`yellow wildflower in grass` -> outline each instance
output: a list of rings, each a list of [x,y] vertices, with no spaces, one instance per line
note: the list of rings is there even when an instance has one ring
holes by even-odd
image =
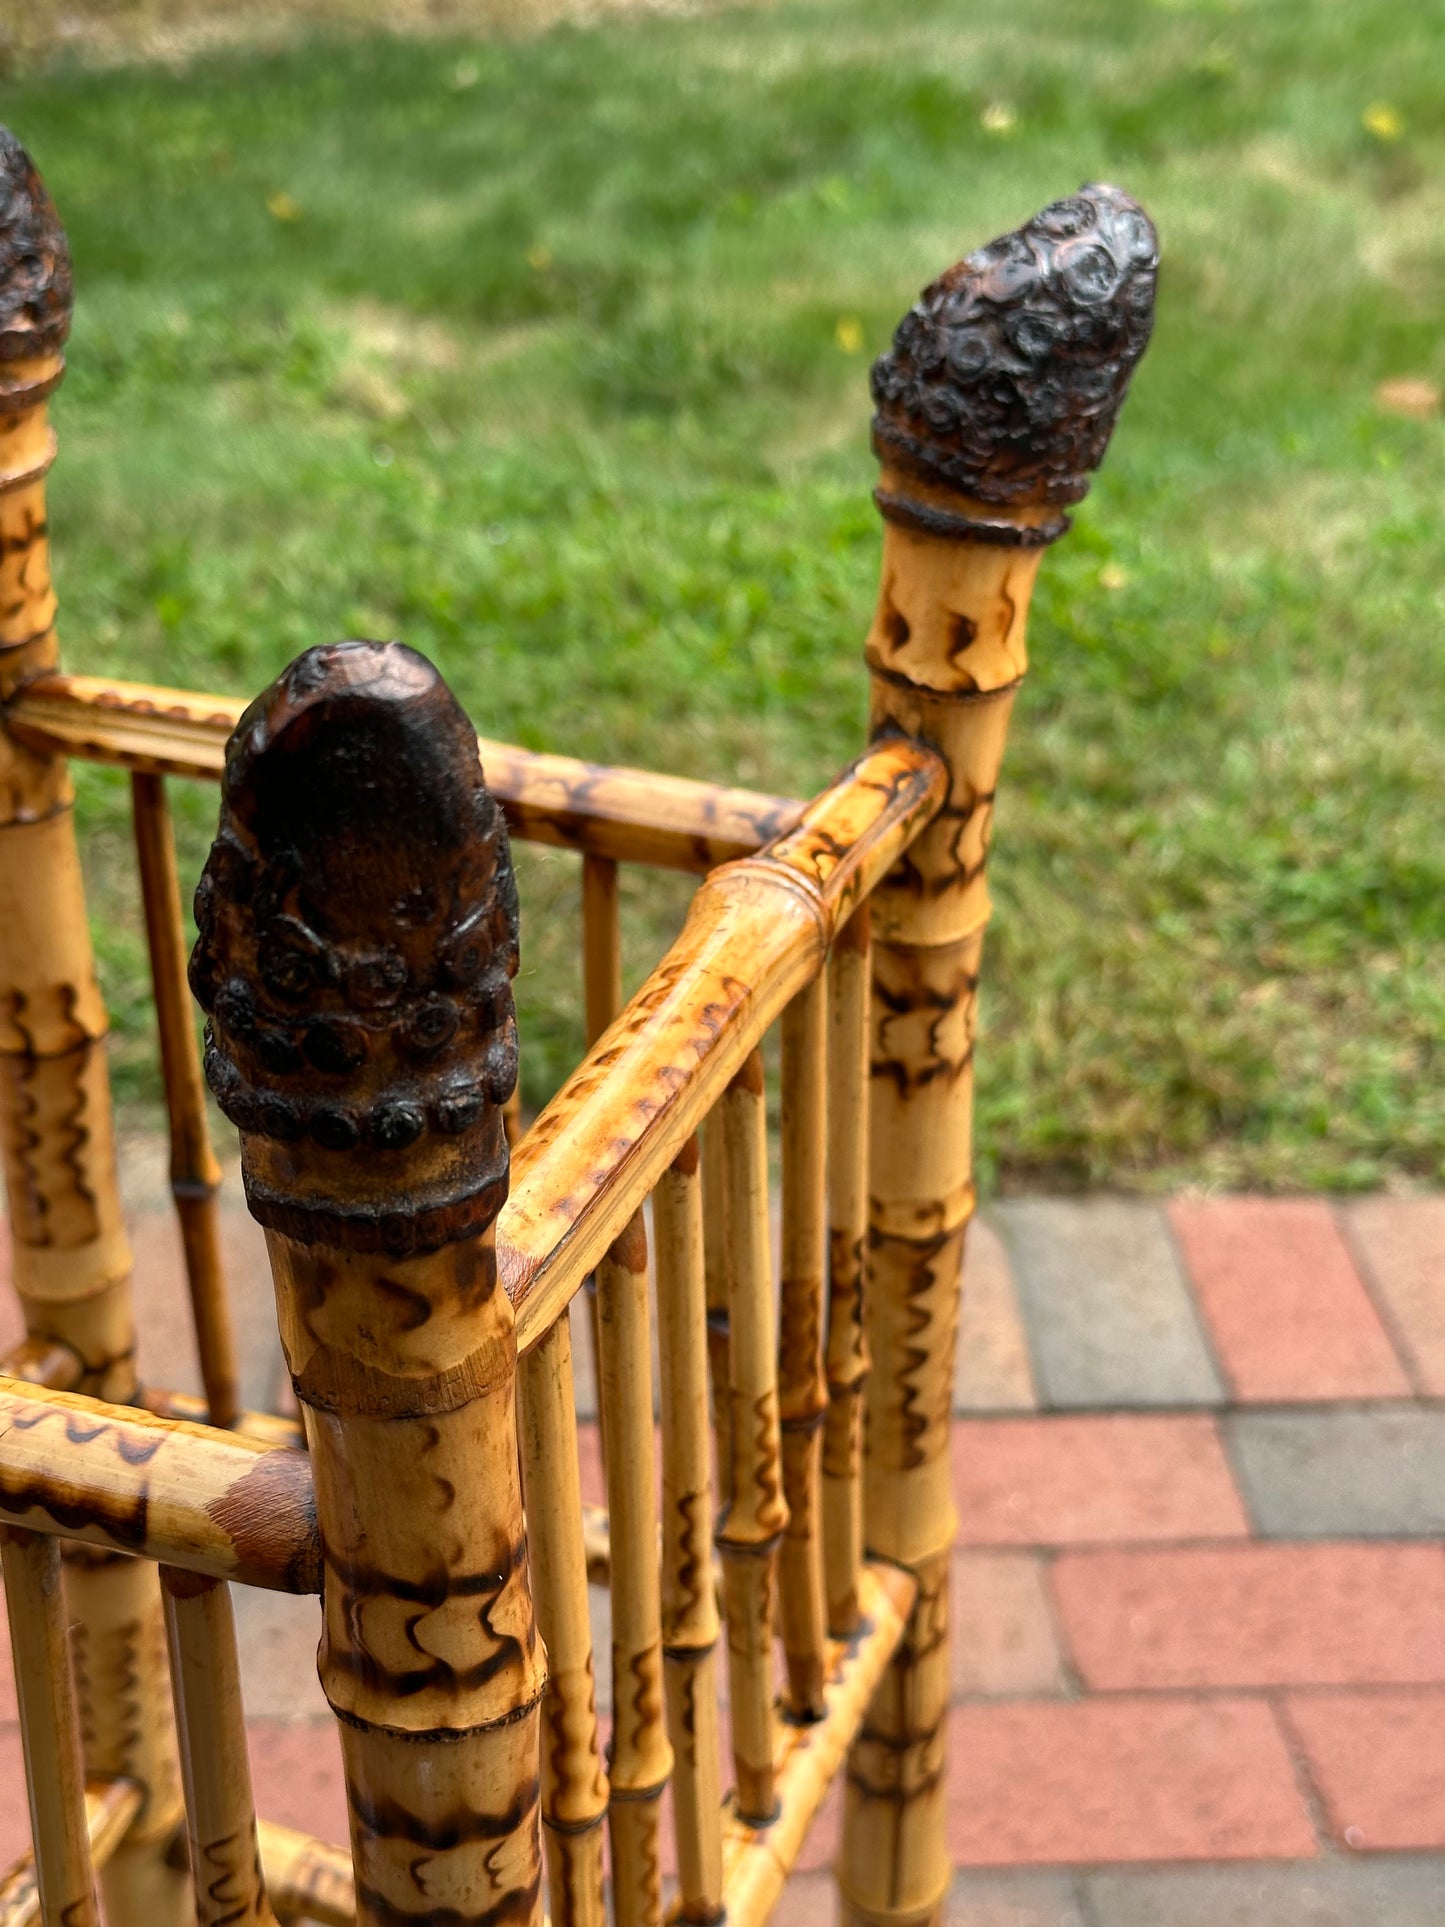
[[[1394,142],[1402,136],[1404,129],[1403,119],[1395,108],[1385,103],[1377,102],[1371,104],[1362,115],[1362,124],[1366,131],[1382,142]]]
[[[839,317],[835,327],[835,340],[838,347],[846,354],[857,354],[863,346],[863,330],[860,322],[853,316]]]
[[[290,194],[283,191],[277,191],[268,196],[265,203],[268,213],[278,222],[293,223],[301,219],[301,209],[299,204]]]
[[[528,265],[536,272],[543,273],[552,265],[553,257],[551,249],[539,241],[528,248],[526,257]]]
[[[1017,125],[1018,120],[1017,109],[1010,103],[1002,100],[989,103],[980,115],[980,125],[988,133],[1001,136],[1011,133]]]

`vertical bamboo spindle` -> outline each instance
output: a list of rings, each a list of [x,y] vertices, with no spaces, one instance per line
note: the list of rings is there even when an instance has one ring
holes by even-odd
[[[773,1700],[773,1615],[778,1549],[788,1518],[782,1487],[775,1306],[771,1270],[765,1101],[762,1056],[754,1050],[720,1098],[729,1260],[729,1388],[732,1465],[729,1499],[716,1536],[722,1557],[735,1778],[739,1816],[752,1825],[766,1825],[776,1817]]]
[[[862,904],[835,938],[829,963],[828,1104],[828,1176],[829,1198],[828,1265],[829,1311],[826,1357],[828,1396],[822,1451],[822,1500],[824,1531],[824,1569],[828,1630],[834,1638],[850,1638],[858,1629],[860,1610],[858,1589],[863,1547],[862,1480],[863,1395],[869,1369],[865,1312],[865,1249],[868,1225],[868,1102],[870,1075],[869,1010],[871,961],[869,904]]]
[[[622,1008],[619,867],[614,859],[583,854],[581,884],[585,1034],[589,1050]],[[600,1338],[596,1275],[588,1278],[586,1287],[595,1385],[600,1381]],[[606,1443],[599,1396],[598,1429],[599,1456],[605,1469]]]
[[[254,1809],[235,1638],[235,1624],[229,1588],[220,1581],[173,1568],[163,1568],[162,1579],[173,1694],[177,1711],[186,1801],[188,1840],[198,1927],[274,1927],[274,1916],[265,1893]]]
[[[401,645],[346,643],[306,651],[244,714],[228,746],[220,827],[199,888],[191,986],[209,1015],[206,1077],[240,1133],[248,1205],[266,1229],[283,1344],[310,1446],[325,1567],[320,1679],[341,1727],[360,1923],[368,1927],[540,1920],[539,1711],[545,1680],[529,1589],[515,1410],[516,1348],[511,1304],[497,1280],[493,1226],[509,1177],[501,1108],[515,1080],[516,895],[502,819],[482,780],[473,730],[431,664]]]
[[[191,1001],[186,982],[186,954],[173,833],[163,778],[139,772],[132,776],[133,822],[152,976],[170,1136],[170,1183],[181,1234],[199,1358],[210,1424],[229,1427],[241,1408],[235,1346],[226,1294],[217,1200],[221,1174],[210,1140]]]
[[[662,1639],[646,1234],[640,1212],[610,1249],[596,1273],[600,1344],[600,1399],[609,1451],[605,1468],[611,1539],[612,1671],[613,1731],[610,1764],[611,1793],[609,1818],[616,1927],[661,1922],[660,1798],[674,1763],[663,1716]]]
[[[548,1682],[542,1710],[542,1805],[550,1916],[554,1927],[605,1927],[602,1824],[608,1808],[608,1786],[599,1747],[569,1318],[564,1314],[519,1366],[519,1413],[530,1561],[537,1622],[548,1656]]]
[[[66,1346],[83,1362],[80,1390],[123,1404],[136,1395],[129,1252],[117,1180],[104,1040],[108,1022],[95,977],[65,759],[36,755],[12,741],[0,720],[0,1127],[16,1290],[31,1339]],[[52,205],[23,148],[0,128],[0,703],[29,676],[57,667],[56,604],[49,573],[45,478],[56,448],[45,405],[62,375],[72,297],[67,243]],[[155,1570],[120,1556],[77,1550],[66,1569],[87,1775],[131,1778],[146,1790],[143,1812],[104,1869],[102,1884],[110,1919],[176,1926],[190,1914],[189,1882],[165,1858],[181,1817],[181,1788],[165,1678],[164,1628]]]
[[[720,1632],[712,1553],[714,1507],[709,1459],[707,1326],[699,1143],[694,1136],[659,1181],[653,1196],[660,1348],[663,1472],[662,1634],[669,1735],[675,1752],[673,1791],[678,1860],[679,1918],[692,1924],[717,1922],[723,1914],[722,1816],[716,1646]]]
[[[74,1685],[69,1652],[59,1542],[49,1537],[0,1526],[0,1550],[23,1746],[36,1876],[43,1927],[99,1927],[86,1809],[85,1784]]]
[[[718,1105],[705,1121],[701,1132],[703,1203],[705,1300],[707,1317],[707,1348],[716,1451],[716,1493],[718,1506],[725,1507],[731,1492],[732,1462],[729,1392],[728,1280],[730,1271],[722,1114]]]
[[[824,1713],[825,1639],[820,1472],[821,1428],[829,1400],[823,1365],[823,1321],[826,1230],[826,1084],[827,992],[822,974],[796,996],[782,1017],[782,1228],[779,1375],[783,1485],[788,1519],[779,1554],[779,1622],[787,1668],[787,1713],[793,1721],[808,1722]]]
[[[1116,188],[1089,187],[956,266],[924,292],[873,371],[874,441],[883,471],[876,499],[886,522],[879,603],[867,644],[874,733],[897,727],[935,744],[953,776],[946,806],[873,898],[874,970],[868,1323],[872,1366],[866,1389],[865,1534],[869,1550],[909,1566],[920,1585],[912,1620],[851,1754],[840,1878],[847,1917],[873,1925],[936,1919],[950,1878],[944,1835],[948,1555],[955,1527],[947,1444],[963,1235],[972,1208],[971,1147],[972,1053],[982,935],[989,908],[983,865],[1010,704],[1026,666],[1024,635],[1029,597],[1043,548],[1069,525],[1059,507],[1083,496],[1150,328],[1158,243],[1148,217]]]

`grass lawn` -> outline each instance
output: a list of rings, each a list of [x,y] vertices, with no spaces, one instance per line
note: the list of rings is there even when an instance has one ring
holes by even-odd
[[[333,37],[266,51],[228,48],[178,67],[35,65],[0,82],[0,114],[32,148],[72,234],[79,294],[51,503],[69,665],[250,694],[305,644],[350,634],[402,637],[436,659],[487,734],[783,790],[812,789],[860,745],[879,530],[869,499],[866,367],[923,281],[1082,179],[1116,179],[1152,208],[1165,251],[1158,328],[1100,481],[1043,569],[998,820],[978,1108],[987,1182],[1364,1186],[1445,1176],[1445,675],[1440,654],[1445,422],[1390,413],[1376,386],[1403,376],[1445,382],[1445,7],[1383,0],[1144,4],[1144,0],[798,0],[792,4],[565,27],[532,39]],[[82,816],[122,1099],[136,1109],[156,1100],[123,778],[81,771]],[[528,943],[520,989],[528,1101],[539,1103],[581,1047],[572,861],[531,851],[522,867]],[[675,927],[681,888],[642,874],[626,882],[633,976]],[[180,794],[185,874],[195,875],[215,815],[214,791]]]

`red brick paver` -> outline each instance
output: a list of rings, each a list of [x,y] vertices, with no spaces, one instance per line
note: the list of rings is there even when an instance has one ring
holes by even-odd
[[[954,1709],[950,1726],[949,1807],[950,1847],[961,1865],[1048,1864],[1312,1856],[1317,1846],[1285,1743],[1269,1707],[1261,1701],[1222,1698],[1204,1701],[1183,1697],[967,1705]]]
[[[1445,1397],[1445,1197],[1394,1198],[1381,1196],[1358,1200],[1347,1207],[1344,1220],[1368,1281],[1402,1345],[1417,1390],[1425,1396]]]
[[[1436,1546],[1253,1545],[1062,1554],[1050,1572],[1065,1639],[1086,1687],[1099,1690],[1445,1681],[1445,1551]]]
[[[1409,1394],[1407,1378],[1355,1267],[1329,1207],[1321,1201],[1229,1198],[1201,1203],[1175,1201],[1171,1206],[1172,1222],[1221,1363],[1237,1397],[1249,1401],[1394,1397]]]
[[[325,1722],[260,1720],[247,1723],[255,1805],[257,1814],[338,1844],[348,1839],[348,1823],[339,1736],[334,1721]]]
[[[1057,1546],[1075,1544],[1244,1537],[1249,1527],[1212,1418],[1201,1415],[1108,1414],[959,1421],[953,1432],[954,1486],[961,1519],[960,1544]]]
[[[1289,1695],[1285,1718],[1302,1745],[1311,1775],[1322,1797],[1333,1831],[1345,1845],[1361,1851],[1445,1848],[1445,1690],[1338,1692]],[[1445,1918],[1445,1883],[1442,1879],[1442,1914]]]

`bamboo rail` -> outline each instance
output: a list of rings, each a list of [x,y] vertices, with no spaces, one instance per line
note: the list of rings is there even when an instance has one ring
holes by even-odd
[[[44,1927],[100,1927],[87,1823],[83,1761],[63,1595],[59,1546],[52,1540],[10,1527],[0,1528],[0,1551],[26,1773],[40,1918]]]
[[[818,970],[835,931],[942,804],[943,768],[930,748],[898,738],[881,741],[809,806],[798,826],[757,857],[726,866],[703,879],[677,942],[538,1118],[517,1150],[513,1189],[498,1221],[498,1268],[517,1312],[518,1350],[527,1352],[555,1320],[781,1011]]]
[[[712,1547],[714,1507],[709,1462],[707,1323],[699,1143],[694,1136],[660,1178],[653,1199],[660,1346],[663,1538],[661,1627],[668,1731],[674,1753],[673,1796],[679,1884],[678,1917],[689,1923],[712,1923],[721,1919],[724,1903],[722,1862],[720,1744],[716,1659],[719,1625]]]
[[[174,1703],[177,1713],[187,1820],[187,1836],[198,1927],[274,1927],[274,1916],[266,1895],[252,1794],[231,1601],[228,1588],[216,1579],[164,1567],[161,1575]]]
[[[282,1341],[309,1440],[326,1573],[319,1675],[340,1724],[361,1927],[541,1921],[540,1711],[546,1674],[534,1626],[520,1488],[513,1311],[497,1280],[493,1225],[509,1171],[501,1110],[515,1080],[516,898],[502,817],[482,781],[473,730],[430,663],[398,645],[348,643],[307,651],[250,707],[228,751],[219,831],[198,890],[191,986],[212,1020],[207,1079],[239,1129],[248,1206],[267,1229]]]
[[[850,1637],[862,1614],[857,1592],[863,1552],[862,1479],[864,1390],[869,1370],[865,1308],[865,1252],[868,1224],[870,909],[866,902],[854,913],[835,940],[829,963],[828,1114],[828,1322],[825,1368],[828,1398],[822,1448],[822,1509],[827,1629],[834,1638]]]
[[[225,1290],[217,1200],[221,1174],[210,1140],[192,1006],[186,981],[186,946],[172,829],[163,778],[136,771],[131,782],[134,833],[145,918],[170,1137],[170,1184],[181,1235],[200,1366],[211,1424],[224,1428],[234,1423],[241,1409],[234,1337]]]
[[[542,1710],[542,1810],[550,1915],[554,1927],[605,1927],[602,1823],[608,1810],[608,1782],[599,1747],[593,1648],[587,1589],[592,1573],[582,1504],[569,1318],[563,1317],[520,1365],[518,1379],[521,1450],[536,1621],[548,1655],[548,1682]],[[607,1577],[611,1569],[609,1537]]]
[[[356,1920],[355,1876],[349,1851],[260,1817],[255,1822],[266,1889],[276,1913],[283,1920],[300,1919],[317,1923],[319,1927],[353,1927]]]
[[[131,1781],[88,1782],[84,1792],[85,1818],[92,1866],[97,1872],[104,1868],[139,1813],[142,1801],[142,1790]],[[41,1904],[33,1849],[16,1861],[0,1881],[0,1927],[34,1927],[41,1918]]]
[[[802,815],[802,802],[620,766],[598,765],[479,738],[478,745],[491,792],[502,806],[511,832],[521,838],[598,857],[698,873],[751,853],[789,828]],[[226,743],[247,705],[240,699],[51,671],[33,676],[10,700],[6,724],[19,745],[44,758],[76,757],[151,775],[216,780],[222,776]]]
[[[846,1922],[905,1927],[938,1919],[951,1874],[944,1833],[948,1686],[947,1565],[956,1524],[949,1481],[948,1430],[964,1233],[972,1208],[972,1058],[983,931],[990,912],[984,865],[1009,712],[1026,666],[1025,631],[1030,594],[1044,547],[1069,526],[1060,508],[1084,495],[1151,327],[1157,241],[1146,214],[1116,188],[1089,187],[961,263],[925,290],[873,371],[874,444],[883,469],[875,499],[886,522],[879,597],[867,644],[873,734],[895,729],[936,744],[950,770],[946,805],[874,893],[869,1283],[864,1528],[869,1551],[908,1566],[919,1586],[911,1621],[850,1756],[840,1878]]]
[[[304,1452],[270,1446],[236,1433],[159,1419],[133,1408],[113,1407],[83,1396],[54,1393],[13,1380],[0,1380],[0,1518],[8,1524],[270,1590],[313,1594],[320,1590],[320,1554],[310,1462]]]
[[[26,746],[7,726],[0,729],[0,1149],[8,1198],[14,1284],[30,1339],[66,1347],[84,1364],[79,1390],[121,1403],[135,1397],[136,1385],[129,1252],[117,1183],[105,1045],[107,1019],[95,975],[73,819],[73,793],[63,753]],[[63,377],[72,288],[68,246],[54,209],[23,147],[0,128],[0,603],[0,706],[30,679],[58,669],[57,603],[50,578],[45,478],[57,448],[47,417],[48,399]],[[179,1770],[167,1696],[160,1595],[154,1569],[92,1553],[68,1560],[67,1581],[87,1777],[132,1779],[145,1790],[141,1813],[103,1871],[105,1910],[113,1921],[144,1918],[150,1927],[183,1927],[190,1910],[186,1883],[165,1861],[164,1846],[181,1817]]]

